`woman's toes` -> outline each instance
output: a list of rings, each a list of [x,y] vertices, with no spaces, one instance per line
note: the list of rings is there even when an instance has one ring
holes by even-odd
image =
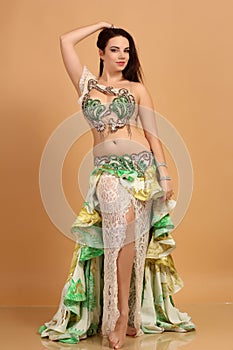
[[[109,339],[110,345],[114,348],[117,344],[119,340],[116,333],[114,331],[109,334]]]

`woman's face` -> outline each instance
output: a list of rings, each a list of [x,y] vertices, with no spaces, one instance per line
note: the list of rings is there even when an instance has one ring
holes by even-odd
[[[122,36],[117,36],[110,39],[109,40],[105,48],[104,53],[101,49],[100,52],[100,58],[102,58],[104,62],[104,69],[105,69],[111,72],[120,71],[122,71],[126,66],[129,60],[129,43],[128,39]]]

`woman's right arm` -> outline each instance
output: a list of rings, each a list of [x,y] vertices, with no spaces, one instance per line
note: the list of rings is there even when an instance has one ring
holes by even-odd
[[[63,61],[68,74],[78,93],[78,95],[82,95],[79,88],[79,81],[82,75],[83,67],[74,46],[83,39],[100,29],[107,27],[111,27],[111,24],[104,22],[100,22],[98,23],[75,29],[60,36],[60,44]]]

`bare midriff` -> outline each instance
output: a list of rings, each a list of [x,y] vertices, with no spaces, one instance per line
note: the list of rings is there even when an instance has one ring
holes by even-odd
[[[113,133],[106,133],[102,134],[96,130],[92,129],[94,140],[93,153],[94,157],[101,156],[110,155],[114,154],[115,155],[122,155],[127,154],[138,153],[144,151],[150,152],[150,145],[146,138],[142,129],[141,128],[131,124],[130,127],[131,131],[131,135],[129,135],[128,130],[126,126],[124,128],[120,129]]]

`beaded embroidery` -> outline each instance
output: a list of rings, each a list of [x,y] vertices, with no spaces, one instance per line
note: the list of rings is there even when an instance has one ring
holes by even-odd
[[[108,127],[109,132],[115,132],[119,129],[127,125],[128,133],[131,134],[129,122],[133,115],[136,114],[135,120],[137,121],[137,116],[136,105],[134,97],[127,88],[115,88],[108,86],[99,85],[98,82],[93,75],[87,74],[91,72],[89,72],[86,67],[85,67],[81,81],[82,90],[85,89],[86,84],[86,91],[83,96],[81,100],[82,110],[84,115],[92,126],[96,128],[98,132],[103,132]],[[95,89],[103,94],[115,96],[111,102],[108,106],[102,103],[100,99],[90,97],[90,90]],[[110,115],[115,116],[108,119],[104,118]],[[85,85],[85,73],[88,79]]]
[[[152,152],[144,151],[142,151],[137,154],[135,153],[129,155],[125,154],[121,156],[117,155],[112,155],[96,156],[94,159],[94,165],[98,167],[104,164],[107,168],[108,164],[109,164],[111,168],[115,168],[118,170],[120,169],[124,171],[131,170],[135,170],[140,175],[138,176],[143,176],[146,169],[148,167],[155,163],[154,161],[154,157]]]

